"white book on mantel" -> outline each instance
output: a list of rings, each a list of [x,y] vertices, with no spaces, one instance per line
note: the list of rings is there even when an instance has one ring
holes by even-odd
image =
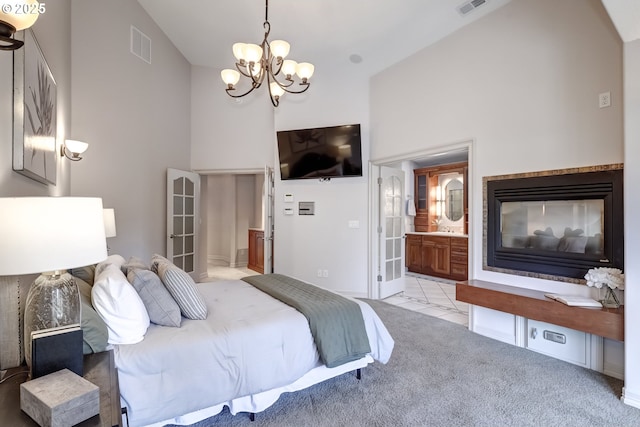
[[[569,306],[592,307],[602,307],[602,304],[598,301],[591,298],[573,295],[566,295],[546,293],[545,297],[555,300]]]

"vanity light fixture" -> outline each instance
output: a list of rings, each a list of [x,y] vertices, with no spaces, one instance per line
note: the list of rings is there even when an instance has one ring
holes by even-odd
[[[74,161],[78,161],[82,159],[81,154],[85,152],[88,148],[88,143],[80,141],[74,140],[65,140],[61,147],[60,156],[66,156],[69,160]]]
[[[35,0],[14,0],[4,2],[0,7],[0,50],[14,51],[20,48],[24,45],[23,41],[12,38],[15,32],[26,29],[32,26],[38,18],[40,13],[45,13],[45,3],[40,4]]]
[[[268,0],[266,0],[264,29],[265,29],[264,39],[260,45],[248,43],[235,43],[232,47],[233,53],[236,59],[236,70],[230,69],[222,70],[221,77],[227,87],[226,91],[228,95],[234,98],[243,97],[262,85],[266,77],[269,94],[273,106],[277,108],[281,96],[285,93],[302,93],[309,89],[309,80],[314,71],[314,66],[309,63],[297,63],[292,60],[284,60],[290,49],[290,44],[283,40],[268,41],[270,30],[270,24],[268,20]],[[239,82],[241,75],[249,79],[250,87],[246,92],[238,95],[233,93],[236,89],[235,85]],[[292,89],[295,74],[302,81],[298,84],[304,88],[297,91]],[[285,79],[278,80],[278,76]]]

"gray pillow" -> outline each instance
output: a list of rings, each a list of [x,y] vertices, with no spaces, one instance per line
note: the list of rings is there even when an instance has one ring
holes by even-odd
[[[83,332],[83,354],[98,353],[106,350],[108,343],[108,330],[105,323],[92,306],[91,297],[92,287],[85,281],[75,276],[75,281],[78,287],[81,303],[81,328]]]
[[[88,284],[92,286],[94,282],[95,271],[96,265],[89,265],[89,266],[74,268],[69,270],[69,273],[73,276],[81,279]]]
[[[139,258],[134,256],[131,256],[122,266],[123,273],[128,276],[129,271],[133,269],[140,269],[147,270],[151,269]]]
[[[148,313],[151,322],[163,326],[180,327],[181,321],[181,311],[179,306],[165,287],[159,277],[153,272],[149,270],[138,268],[129,268],[127,278],[139,295]]]
[[[170,263],[158,263],[158,274],[167,289],[180,308],[182,315],[189,319],[200,320],[206,319],[208,314],[207,308],[204,300],[198,291],[194,281],[187,273]]]

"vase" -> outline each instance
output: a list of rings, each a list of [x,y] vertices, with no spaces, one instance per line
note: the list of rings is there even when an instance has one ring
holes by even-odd
[[[604,307],[609,308],[620,308],[620,303],[616,294],[613,290],[607,286],[600,289],[601,298],[600,301]]]

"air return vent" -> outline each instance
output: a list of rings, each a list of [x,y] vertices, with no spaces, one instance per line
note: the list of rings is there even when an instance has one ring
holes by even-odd
[[[471,0],[473,1],[466,2],[456,8],[461,15],[465,15],[471,12],[477,8],[485,4],[488,0]]]
[[[131,48],[130,46],[131,53],[148,63],[151,64],[151,39],[135,27],[131,25]]]

